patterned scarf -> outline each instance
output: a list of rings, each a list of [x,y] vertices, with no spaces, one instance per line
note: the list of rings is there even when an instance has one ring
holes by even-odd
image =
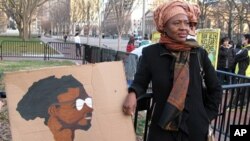
[[[178,42],[174,40],[169,38],[168,36],[163,35],[162,34],[159,42],[164,44],[167,49],[169,49],[176,58],[176,60],[174,70],[174,75],[173,86],[169,96],[167,100],[167,102],[176,107],[178,110],[183,111],[189,83],[189,66],[190,54],[190,50],[198,45],[196,42]]]
[[[176,60],[174,70],[174,75],[173,86],[169,96],[167,100],[170,104],[174,105],[178,110],[183,111],[185,103],[185,100],[188,88],[189,80],[189,65],[190,51],[186,51],[184,52],[180,52],[172,53],[176,58]]]

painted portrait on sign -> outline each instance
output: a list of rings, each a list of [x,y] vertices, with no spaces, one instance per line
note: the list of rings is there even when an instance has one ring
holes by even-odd
[[[44,119],[44,123],[50,130],[54,137],[54,141],[74,141],[75,134],[75,130],[81,130],[88,131],[91,127],[92,111],[93,113],[92,99],[85,90],[83,85],[76,79],[72,75],[68,75],[60,78],[56,78],[55,76],[50,76],[46,78],[40,80],[34,83],[29,88],[27,92],[18,103],[16,109],[24,120],[29,121],[38,118]]]

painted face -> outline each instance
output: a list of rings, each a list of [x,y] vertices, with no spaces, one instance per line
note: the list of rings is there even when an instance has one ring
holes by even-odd
[[[170,19],[166,24],[165,27],[165,32],[167,35],[169,37],[174,40],[179,41],[177,42],[182,42],[186,41],[187,36],[190,30],[190,28],[189,21],[187,16],[183,14],[179,14],[171,18]]]
[[[87,130],[90,128],[91,124],[92,110],[93,112],[92,103],[92,98],[89,97],[85,91],[83,92],[78,88],[68,88],[68,91],[61,94],[57,96],[58,103],[56,103],[50,106],[49,111],[50,117],[48,123],[48,125],[54,135],[56,141],[59,141],[63,139],[61,138],[68,138],[69,141],[72,141],[74,138],[74,132],[76,129],[80,129]]]
[[[81,95],[79,88],[69,88],[68,91],[58,96],[59,105],[57,109],[58,109],[58,117],[63,121],[68,124],[75,124],[80,120],[82,121],[80,122],[85,122],[87,125],[87,120],[90,120],[91,118],[92,117],[88,117],[88,113],[91,113],[92,111],[92,99],[89,97],[85,99],[83,99],[82,93]]]

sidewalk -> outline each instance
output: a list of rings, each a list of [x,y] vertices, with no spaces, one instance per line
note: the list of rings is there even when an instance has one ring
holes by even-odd
[[[108,48],[106,47],[113,49],[113,50],[117,50],[118,48],[118,39],[102,38],[101,39],[101,47]],[[90,37],[88,38],[84,36],[80,36],[81,42],[82,44],[86,44],[99,47],[99,37]],[[50,37],[42,36],[41,39],[42,40],[45,42],[64,42],[62,34],[58,36],[52,36]],[[120,42],[120,51],[126,51],[126,48],[128,40],[121,39]],[[74,43],[74,36],[68,36],[67,41],[67,42]]]
[[[51,37],[47,36],[43,36],[43,34],[40,39],[42,41],[45,43],[52,42],[63,42],[63,40],[59,40],[59,39],[52,36]]]

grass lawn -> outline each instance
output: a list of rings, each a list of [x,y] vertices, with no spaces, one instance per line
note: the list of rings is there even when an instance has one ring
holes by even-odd
[[[10,72],[22,70],[28,70],[41,68],[46,67],[63,66],[67,66],[74,65],[74,63],[70,61],[45,61],[41,60],[33,61],[25,61],[21,60],[23,61],[0,61],[0,91],[5,89],[2,81],[2,74],[5,72]]]
[[[12,41],[24,41],[18,36],[0,36],[0,43],[5,40]],[[38,38],[32,38],[28,41],[40,41],[40,39]]]

